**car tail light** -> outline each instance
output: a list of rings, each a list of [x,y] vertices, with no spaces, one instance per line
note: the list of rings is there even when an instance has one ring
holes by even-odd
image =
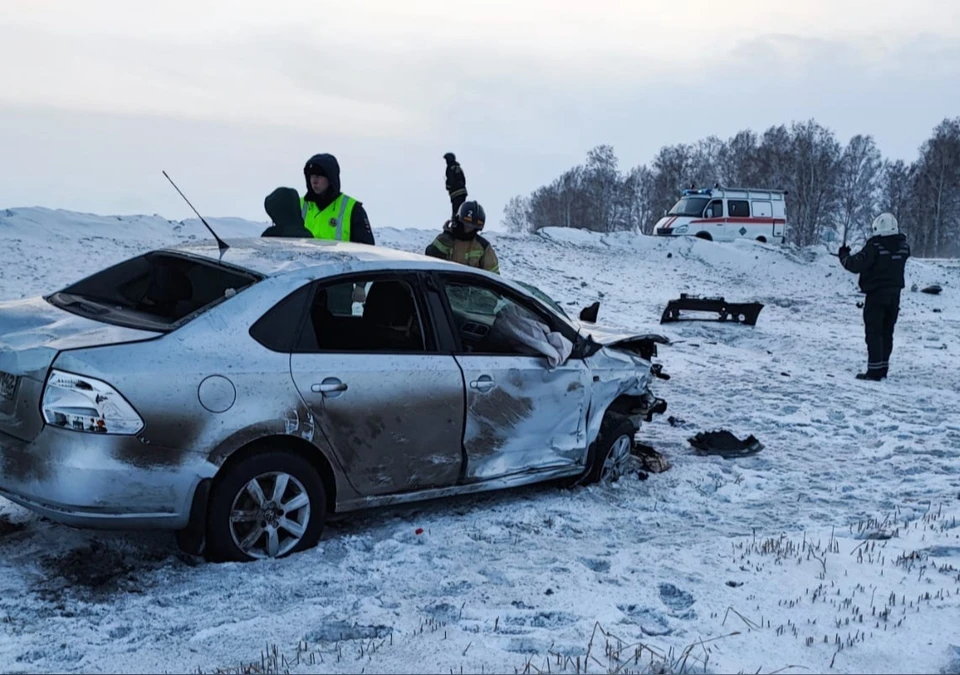
[[[44,419],[50,425],[82,432],[131,435],[139,432],[144,426],[143,421],[130,404],[113,387],[97,379],[53,370],[44,389],[41,406]]]

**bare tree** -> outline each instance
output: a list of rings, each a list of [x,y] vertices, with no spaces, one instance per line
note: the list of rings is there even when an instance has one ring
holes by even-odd
[[[824,230],[833,219],[837,204],[837,182],[841,153],[840,146],[832,133],[812,120],[800,123],[794,123],[791,127],[788,155],[792,168],[791,175],[784,177],[784,182],[791,186],[792,199],[790,203],[791,239],[796,245],[807,246],[819,243]]]
[[[663,147],[654,158],[652,168],[654,173],[652,196],[652,207],[657,218],[677,201],[680,191],[693,183],[691,176],[692,172],[692,153],[688,145],[676,145]]]
[[[529,218],[529,200],[519,196],[514,196],[506,204],[503,211],[503,223],[508,231],[518,233],[523,233],[531,231],[531,224]]]
[[[657,218],[654,206],[654,187],[655,173],[643,164],[630,170],[623,183],[623,194],[626,205],[625,229],[629,229],[647,234],[651,234]]]
[[[758,163],[759,143],[756,134],[748,129],[739,132],[720,148],[717,162],[718,178],[722,185],[742,187],[762,187],[766,179],[761,177],[761,171]]]
[[[938,257],[960,253],[957,237],[960,233],[960,118],[943,120],[935,129],[933,135],[921,147],[914,187],[914,197],[918,219],[915,225],[916,244],[921,255]]]
[[[721,162],[725,152],[726,146],[725,142],[715,136],[710,136],[697,142],[689,148],[690,160],[690,182],[698,187],[709,187],[719,182],[721,175]]]
[[[871,136],[855,135],[844,149],[839,163],[837,180],[838,208],[835,221],[838,232],[841,236],[855,234],[868,238],[869,227],[876,210],[880,188],[882,161],[881,154]]]
[[[622,180],[618,170],[618,161],[611,145],[601,145],[592,149],[588,154],[583,177],[584,194],[587,200],[585,204],[588,212],[584,216],[583,228],[596,231],[607,232],[617,229],[622,220],[621,214],[623,210],[622,187]]]
[[[911,187],[913,175],[916,169],[915,165],[907,165],[902,159],[894,162],[886,161],[883,166],[879,196],[879,211],[892,213],[896,217],[902,228],[909,227],[908,203],[911,196]]]

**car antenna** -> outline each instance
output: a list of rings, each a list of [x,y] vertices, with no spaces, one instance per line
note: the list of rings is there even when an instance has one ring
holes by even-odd
[[[229,247],[214,231],[212,228],[193,206],[187,198],[170,177],[164,169],[162,173],[173,186],[194,212],[211,233],[217,242],[221,258],[225,252]]]

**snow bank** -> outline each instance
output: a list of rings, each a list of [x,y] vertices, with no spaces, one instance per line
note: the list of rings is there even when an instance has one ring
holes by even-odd
[[[246,565],[191,566],[173,554],[172,536],[81,531],[54,525],[0,499],[0,633],[0,669],[33,672],[213,671],[275,661],[274,672],[534,671],[579,672],[652,670],[656,665],[699,672],[769,672],[797,665],[813,672],[937,672],[957,661],[956,617],[960,614],[960,481],[960,374],[955,367],[960,341],[960,265],[953,261],[910,261],[907,284],[941,283],[942,296],[904,292],[889,380],[872,384],[852,378],[866,363],[857,282],[825,250],[548,230],[536,236],[491,234],[505,275],[537,284],[572,312],[600,299],[600,320],[623,328],[659,332],[675,340],[657,357],[672,380],[655,384],[673,416],[644,426],[639,437],[665,454],[673,466],[664,474],[628,477],[614,487],[564,490],[550,486],[379,511],[332,525],[318,548],[285,560]],[[158,217],[116,218],[37,209],[0,210],[0,300],[37,295],[141,250],[208,235],[198,222],[175,223]],[[708,323],[658,324],[665,302],[682,292],[765,302],[756,327]],[[754,457],[734,460],[697,456],[686,441],[698,431],[721,427],[760,438],[766,448]],[[375,228],[378,243],[420,253],[437,231]],[[222,237],[258,235],[266,223],[212,219]]]

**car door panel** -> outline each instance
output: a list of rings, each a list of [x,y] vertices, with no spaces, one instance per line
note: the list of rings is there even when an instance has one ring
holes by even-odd
[[[323,353],[319,354],[292,354],[291,372],[298,391],[342,465],[350,482],[362,495],[372,496],[455,485],[460,475],[463,461],[462,440],[464,413],[463,377],[455,359],[448,355],[418,354],[358,354]]]
[[[465,372],[467,409],[464,442],[466,457],[465,482],[493,479],[514,474],[573,465],[585,457],[585,422],[589,374],[583,361],[571,361],[552,370],[546,367],[545,359],[523,356],[460,355],[456,358]]]

